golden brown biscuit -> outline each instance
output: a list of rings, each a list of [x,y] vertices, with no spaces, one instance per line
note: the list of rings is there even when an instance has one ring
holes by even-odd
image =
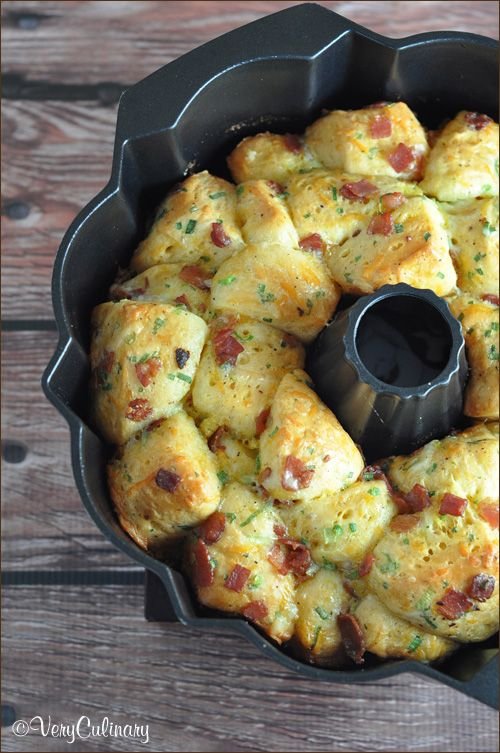
[[[199,361],[207,332],[207,326],[201,318],[180,308],[158,303],[138,303],[131,301],[103,303],[94,309],[92,317],[92,339],[90,359],[92,371],[92,399],[94,418],[101,432],[108,441],[121,444],[128,440],[132,435],[157,419],[169,416],[180,408],[180,402],[189,390]]]
[[[181,411],[129,441],[122,450],[118,458],[108,465],[108,477],[111,494],[121,525],[143,549],[160,550],[171,541],[184,535],[185,530],[202,521],[216,509],[220,500],[220,486],[216,473],[216,466],[213,456],[191,418]]]
[[[474,418],[499,419],[499,360],[500,356],[499,325],[499,309],[497,305],[474,298],[469,295],[463,295],[450,300],[451,312],[461,321],[470,373],[465,393],[464,414]]]
[[[266,132],[244,138],[232,152],[227,161],[232,176],[236,183],[257,179],[268,180],[284,183],[289,175],[301,171],[306,171],[320,166],[319,162],[315,159],[301,138],[293,135],[280,135]]]
[[[425,193],[442,201],[452,202],[480,197],[498,195],[498,146],[499,132],[498,125],[491,120],[475,113],[462,111],[442,129],[430,153],[421,187]]]
[[[461,290],[477,296],[488,294],[498,295],[499,287],[499,236],[498,232],[499,214],[497,197],[478,200],[459,202],[452,204],[441,204],[440,208],[444,216],[450,243],[450,249],[457,272],[457,284]]]
[[[374,549],[375,562],[368,576],[369,586],[388,609],[403,618],[437,635],[463,642],[484,640],[498,630],[498,426],[480,425],[440,441],[435,440],[406,458],[397,457],[389,463],[388,472],[391,481],[405,493],[419,483],[430,495],[431,504],[412,516],[412,527],[396,525],[397,517]],[[496,505],[496,523],[493,513]]]
[[[430,289],[440,296],[448,295],[456,286],[456,274],[448,248],[448,240],[442,216],[433,201],[425,197],[412,197],[389,213],[375,213],[366,219],[363,227],[341,245],[332,247],[327,254],[327,264],[336,282],[341,285],[344,292],[359,294],[371,293],[385,284],[396,284],[402,282],[417,288]]]
[[[364,464],[362,456],[353,441],[330,410],[321,401],[312,389],[308,375],[300,370],[284,376],[274,396],[266,426],[260,437],[261,483],[273,498],[285,500],[292,499],[310,500],[324,493],[337,491],[352,483],[359,476]]]
[[[278,643],[288,640],[292,634],[297,615],[294,577],[291,573],[281,574],[267,557],[277,540],[274,528],[281,521],[272,506],[246,487],[232,482],[224,489],[218,514],[222,513],[222,523],[216,528],[210,524],[199,531],[200,538],[193,537],[189,546],[188,563],[201,603],[212,608],[241,614],[257,624]]]
[[[113,285],[110,291],[110,295],[113,300],[121,300],[126,299],[147,302],[165,303],[183,307],[208,321],[211,317],[208,309],[210,302],[210,289],[212,272],[199,265],[187,265],[179,264],[159,264],[122,283]]]
[[[375,595],[370,594],[365,597],[354,607],[353,611],[363,631],[366,649],[383,659],[395,658],[406,659],[428,662],[442,658],[457,648],[457,644],[453,641],[432,634],[411,624],[389,611]]]
[[[306,143],[319,161],[329,168],[341,168],[351,173],[359,173],[365,175],[387,175],[400,179],[419,180],[422,163],[429,151],[425,131],[407,105],[400,102],[355,110],[346,111],[336,110],[315,121],[306,131]]]
[[[298,247],[298,236],[287,209],[285,198],[286,194],[284,188],[273,182],[261,180],[253,180],[239,185],[237,189],[237,216],[245,243],[250,244],[268,244],[275,243],[283,246]]]
[[[368,219],[376,212],[381,210],[382,196],[393,195],[405,197],[420,196],[422,192],[415,183],[410,183],[384,176],[352,174],[339,170],[328,170],[320,169],[304,174],[296,174],[290,177],[286,186],[286,201],[300,240],[306,239],[316,234],[320,235],[325,245],[341,244],[366,227]]]
[[[190,176],[173,190],[166,198],[160,208],[155,221],[148,235],[139,245],[134,254],[131,263],[133,269],[140,272],[160,263],[171,263],[196,264],[202,262],[209,268],[216,269],[223,261],[241,248],[243,243],[235,214],[236,203],[235,190],[233,185],[204,171]]]
[[[353,600],[344,588],[342,577],[337,572],[321,569],[312,577],[308,579],[297,587],[296,598],[298,613],[294,636],[310,661],[326,666],[335,666],[343,657],[343,650],[341,634],[337,622],[337,618],[339,614],[348,612]]]
[[[333,314],[340,297],[340,289],[332,280],[323,261],[313,253],[299,249],[270,244],[266,245],[250,245],[223,264],[213,279],[211,297],[213,309],[241,314],[271,324],[297,337],[304,342],[310,342],[321,330]]]
[[[236,437],[249,439],[256,436],[258,416],[270,406],[275,392],[283,376],[289,371],[304,366],[304,351],[300,343],[271,326],[242,317],[231,316],[217,318],[212,324],[209,338],[202,357],[192,391],[193,405],[200,416],[214,416],[218,425],[227,425]]]
[[[389,523],[396,513],[397,509],[383,481],[374,480],[356,482],[342,491],[335,493],[326,493],[321,497],[281,508],[282,516],[291,536],[306,541],[316,564],[328,568],[341,563],[349,580],[356,581],[360,574],[355,572],[365,556],[369,554],[383,535]]]

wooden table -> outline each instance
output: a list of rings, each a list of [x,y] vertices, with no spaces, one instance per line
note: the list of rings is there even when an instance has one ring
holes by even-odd
[[[49,291],[52,265],[63,232],[79,209],[106,183],[110,169],[117,101],[121,90],[196,46],[231,29],[295,3],[259,1],[255,2],[3,2],[3,263],[3,386],[4,614],[3,695],[6,722],[37,715],[67,724],[86,714],[95,724],[106,715],[117,724],[149,724],[149,750],[196,751],[492,751],[497,749],[497,716],[491,709],[437,683],[410,674],[384,682],[353,686],[318,684],[298,677],[263,657],[256,648],[232,634],[199,632],[174,624],[147,623],[143,616],[143,573],[102,537],[82,507],[71,474],[67,426],[42,395],[39,378],[57,342]],[[444,28],[496,35],[497,3],[467,2],[326,2],[322,4],[381,33],[396,36]],[[17,738],[7,726],[2,733],[3,750],[68,750],[66,740],[32,735]],[[70,750],[137,750],[142,746],[122,738],[78,740]]]

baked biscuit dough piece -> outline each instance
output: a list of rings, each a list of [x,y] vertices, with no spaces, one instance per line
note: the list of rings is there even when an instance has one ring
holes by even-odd
[[[256,436],[256,421],[260,414],[268,408],[283,376],[289,371],[304,366],[304,350],[300,343],[271,326],[242,317],[231,316],[217,318],[211,325],[210,336],[205,347],[193,386],[192,397],[195,410],[202,416],[213,416],[219,425],[226,425],[237,438],[249,439]]]
[[[439,637],[421,629],[417,629],[412,624],[390,612],[374,594],[368,594],[354,607],[353,611],[363,631],[366,649],[384,659],[392,658],[411,659],[427,662],[434,661],[442,658],[457,648],[457,644],[451,640]]]
[[[210,288],[212,273],[199,265],[187,265],[179,264],[159,264],[122,283],[113,285],[110,291],[110,295],[114,301],[126,299],[144,302],[166,303],[176,306],[182,306],[206,320],[210,319],[208,311],[210,300],[209,292]]]
[[[92,383],[93,413],[100,431],[109,442],[122,444],[138,431],[157,419],[169,416],[180,408],[180,403],[190,388],[201,355],[208,327],[201,318],[180,308],[158,303],[138,303],[131,301],[102,303],[92,313],[92,337],[90,361],[93,374]]]
[[[297,615],[295,600],[295,583],[293,574],[280,574],[268,558],[268,554],[278,540],[274,528],[281,521],[272,506],[246,487],[236,483],[232,483],[224,488],[219,512],[223,514],[220,537],[213,543],[205,542],[202,528],[200,539],[193,538],[189,548],[188,563],[201,603],[212,608],[242,614],[258,624],[271,637],[279,643],[288,640],[292,634]]]
[[[161,263],[172,263],[195,264],[202,260],[207,267],[215,269],[225,260],[244,245],[235,216],[236,203],[235,186],[204,171],[189,177],[178,186],[166,197],[159,210],[155,221],[148,235],[138,246],[131,261],[132,268],[139,272]]]
[[[237,214],[241,229],[242,236],[247,244],[262,244],[275,243],[285,246],[298,247],[298,236],[286,206],[284,188],[277,184],[270,181],[254,180],[239,185],[237,191]]]
[[[370,293],[386,284],[396,284],[402,282],[420,289],[430,289],[442,297],[455,290],[457,277],[448,248],[448,240],[442,215],[433,201],[425,197],[411,197],[390,213],[387,235],[380,233],[374,225],[382,215],[376,213],[370,218],[366,218],[364,227],[343,243],[328,250],[327,264],[336,282],[341,285],[344,292],[358,294]]]
[[[308,385],[309,379],[305,372],[297,371],[284,376],[274,396],[266,427],[260,437],[261,483],[273,498],[285,500],[292,499],[309,500],[327,491],[334,492],[353,482],[359,475],[364,465],[361,454],[352,440],[333,414]]]
[[[426,488],[431,496],[432,504],[421,512],[404,517],[411,518],[411,526],[401,526],[397,517],[374,549],[375,560],[368,577],[369,586],[388,609],[403,618],[437,635],[462,642],[483,640],[498,630],[498,425],[480,425],[440,441],[433,441],[407,458],[396,457],[388,467],[389,478],[400,490],[407,492],[417,483]],[[467,502],[460,515],[446,511],[454,508],[446,506],[447,494],[454,495]],[[479,581],[495,588],[484,600],[474,595],[474,586]]]
[[[393,486],[404,493],[409,492],[415,484],[420,484],[436,497],[446,492],[469,500],[474,505],[487,498],[496,498],[498,494],[498,423],[478,424],[457,434],[450,435],[441,440],[433,440],[408,456],[397,456],[386,461],[387,474]]]
[[[296,597],[298,616],[295,628],[294,637],[309,659],[313,660],[316,665],[331,666],[336,664],[343,659],[343,647],[341,635],[337,622],[337,618],[340,614],[348,612],[352,599],[344,588],[343,580],[339,573],[321,569],[312,577],[297,586]]]
[[[381,197],[387,194],[398,193],[405,197],[422,195],[416,184],[401,181],[390,177],[369,175],[365,176],[350,174],[340,170],[325,170],[319,169],[306,174],[296,174],[289,179],[286,189],[288,195],[286,199],[292,219],[300,239],[306,238],[318,233],[326,245],[341,244],[365,227],[373,214],[379,210]],[[349,199],[349,186],[365,187],[369,192],[357,198],[353,193]]]
[[[424,193],[446,202],[453,202],[481,197],[498,195],[498,146],[499,132],[498,125],[489,118],[473,113],[462,111],[442,129],[430,153],[421,187]]]
[[[244,138],[236,147],[228,158],[227,162],[233,179],[237,183],[258,179],[269,180],[284,183],[291,174],[301,171],[306,171],[321,166],[301,139],[293,135],[281,135],[266,132]]]
[[[340,297],[340,289],[332,280],[323,261],[312,253],[300,249],[271,244],[267,245],[250,245],[222,265],[212,281],[212,306],[215,310],[239,313],[257,320],[264,321],[297,337],[304,342],[310,342],[321,330],[333,314]]]
[[[449,237],[451,254],[457,271],[457,284],[461,290],[479,296],[486,294],[498,295],[499,285],[499,217],[498,198],[486,198],[478,200],[459,202],[452,204],[441,204],[440,208],[444,216]]]
[[[464,414],[473,418],[492,419],[498,419],[499,413],[499,356],[500,352],[499,329],[499,307],[489,302],[476,299],[466,295],[462,295],[450,301],[450,307],[452,312],[461,322],[465,343],[467,358],[470,370],[469,377],[465,393]]]
[[[315,499],[281,508],[282,517],[288,528],[289,534],[295,538],[306,541],[315,562],[322,567],[331,567],[332,563],[342,565],[353,579],[356,566],[369,554],[383,535],[387,527],[397,510],[384,481],[375,480],[368,482],[362,481],[355,483],[338,493],[329,493]]]
[[[407,105],[401,102],[396,102],[351,111],[335,110],[314,122],[306,131],[306,143],[319,161],[329,168],[341,168],[351,173],[358,173],[366,175],[387,175],[401,179],[418,180],[421,169],[421,163],[428,153],[428,145],[425,131]]]
[[[180,538],[187,527],[196,525],[214,512],[220,502],[220,486],[213,457],[192,419],[183,412],[179,412],[156,426],[131,439],[122,449],[118,458],[108,465],[109,488],[121,524],[138,545],[145,549],[160,550],[172,540]]]

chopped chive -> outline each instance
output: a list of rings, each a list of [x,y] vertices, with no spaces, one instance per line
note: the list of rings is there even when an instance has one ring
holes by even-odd
[[[227,286],[233,283],[237,278],[235,275],[230,275],[218,281],[219,286],[220,285]]]
[[[213,200],[227,196],[225,191],[219,191],[212,194],[209,194],[209,198]]]
[[[329,614],[323,607],[319,606],[318,606],[314,608],[314,610],[319,616],[322,620],[327,620],[329,616]]]
[[[185,234],[192,234],[196,226],[197,222],[196,220],[190,219],[186,225]]]
[[[228,480],[229,480],[229,476],[226,471],[222,470],[217,471],[217,476],[219,480],[223,485],[227,484]]]
[[[409,652],[414,652],[421,644],[423,639],[418,635],[415,635],[415,636],[409,644],[407,648],[408,653]]]

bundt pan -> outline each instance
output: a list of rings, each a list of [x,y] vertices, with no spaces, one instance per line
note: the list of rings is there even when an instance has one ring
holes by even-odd
[[[171,186],[189,172],[207,168],[226,178],[224,158],[242,137],[263,130],[300,132],[326,108],[356,108],[378,100],[404,100],[431,129],[463,109],[478,110],[496,118],[498,86],[496,42],[468,33],[443,32],[423,34],[399,40],[384,38],[316,4],[304,4],[275,13],[215,40],[165,66],[125,92],[120,100],[111,178],[107,186],[80,213],[66,233],[56,259],[53,277],[53,305],[60,336],[58,347],[45,372],[42,383],[47,397],[70,424],[73,473],[82,499],[97,526],[115,546],[158,576],[165,588],[177,619],[188,626],[235,630],[255,643],[266,655],[303,676],[333,682],[353,683],[389,677],[405,672],[417,672],[440,681],[490,705],[496,705],[495,641],[464,647],[438,668],[411,661],[394,661],[346,671],[318,668],[294,660],[245,621],[202,609],[180,571],[150,557],[135,544],[120,527],[112,509],[104,470],[110,451],[88,425],[89,325],[92,307],[104,300],[119,266],[127,266],[133,250],[144,233],[149,214]]]

